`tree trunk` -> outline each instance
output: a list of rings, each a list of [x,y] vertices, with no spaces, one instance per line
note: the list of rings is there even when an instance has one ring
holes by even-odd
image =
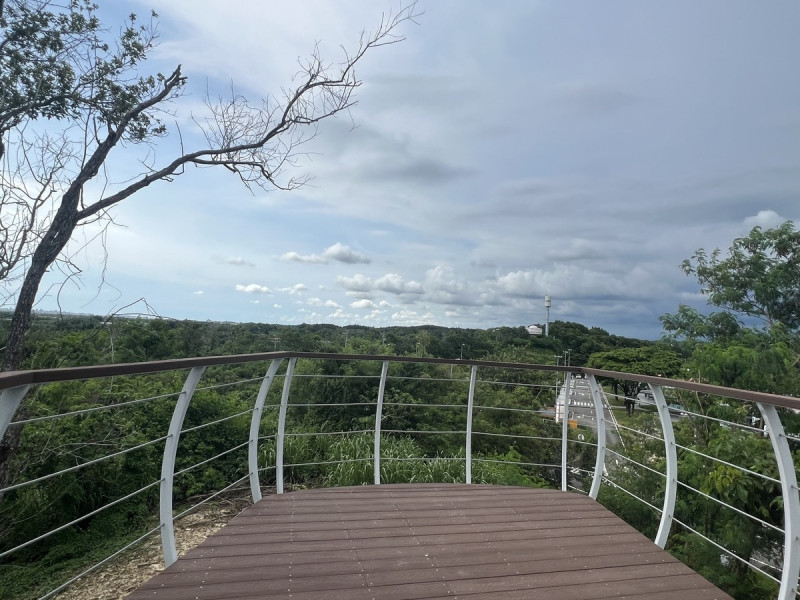
[[[23,282],[12,319],[3,360],[3,371],[18,370],[24,354],[25,335],[30,324],[32,310],[41,281],[51,265],[57,258],[71,237],[76,225],[77,194],[71,203],[68,193],[64,198],[53,223],[34,253],[30,267]],[[11,460],[21,440],[22,426],[10,426],[0,443],[0,489],[12,483],[16,476],[11,470]],[[15,416],[15,420],[25,419],[28,415],[26,408],[22,403]]]

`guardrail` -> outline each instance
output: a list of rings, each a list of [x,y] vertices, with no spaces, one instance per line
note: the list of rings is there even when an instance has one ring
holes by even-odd
[[[799,401],[793,398],[672,379],[576,367],[396,356],[274,352],[267,353],[63,369],[0,373],[0,432],[10,443],[40,449],[42,454],[25,465],[11,463],[13,477],[0,492],[0,522],[5,540],[0,547],[0,569],[25,556],[40,556],[67,530],[86,527],[101,514],[134,501],[157,511],[157,523],[40,595],[48,598],[143,540],[160,531],[165,565],[177,560],[174,521],[233,488],[247,486],[254,503],[261,499],[265,485],[282,494],[289,483],[386,483],[414,478],[557,486],[599,499],[681,556],[688,539],[700,544],[733,572],[757,573],[781,600],[796,597],[800,570],[800,505],[792,445],[797,444]],[[26,539],[7,511],[26,502],[57,503],[64,486],[82,485],[79,476],[106,464],[122,465],[116,476],[124,478],[139,454],[150,458],[160,446],[160,475],[114,497],[84,503],[86,510],[41,531],[30,524],[39,508],[24,513]],[[58,448],[46,447],[60,424],[76,424],[105,438],[63,442]],[[647,395],[635,398],[610,392],[610,381],[647,385]],[[126,416],[116,437],[110,424],[121,411],[145,411],[147,418]],[[714,525],[735,523],[744,533],[731,541]],[[153,422],[162,430],[145,440],[142,429],[153,432]],[[136,395],[137,385],[156,394]],[[190,485],[175,484],[185,477],[195,477]],[[632,416],[622,407],[637,402]],[[181,385],[177,375],[189,370]]]

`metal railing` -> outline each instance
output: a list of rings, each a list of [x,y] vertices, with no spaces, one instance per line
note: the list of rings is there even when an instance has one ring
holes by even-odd
[[[687,381],[577,367],[374,355],[274,352],[267,353],[63,369],[0,373],[0,436],[16,432],[17,444],[33,444],[38,426],[52,436],[57,423],[104,423],[118,411],[148,411],[147,423],[162,421],[160,434],[147,439],[125,419],[126,434],[115,441],[105,428],[102,445],[114,451],[94,456],[98,440],[88,439],[42,450],[44,458],[25,465],[0,492],[0,521],[7,539],[0,549],[0,569],[22,553],[43,549],[69,528],[84,527],[103,512],[136,500],[153,507],[158,519],[103,558],[70,575],[40,597],[49,597],[159,531],[166,566],[177,560],[174,520],[232,489],[248,486],[253,503],[261,499],[266,485],[283,494],[289,483],[385,483],[413,478],[550,485],[586,494],[615,509],[650,533],[658,546],[669,548],[676,536],[691,536],[716,549],[722,562],[732,561],[774,583],[778,599],[796,598],[800,565],[800,505],[793,452],[800,401],[792,398]],[[29,497],[44,504],[57,496],[58,483],[66,474],[75,477],[101,465],[160,449],[161,475],[41,532],[20,540],[13,522],[2,522],[4,508]],[[757,548],[737,549],[701,522],[722,514],[740,517]],[[636,391],[646,384],[647,394],[634,398],[610,392],[611,382],[634,382]],[[198,471],[214,481],[178,489],[175,482]],[[137,382],[158,393],[136,398],[131,390]],[[209,440],[225,442],[229,446],[217,449]],[[181,386],[169,388],[187,370]],[[188,454],[180,442],[188,440],[192,449]],[[636,402],[632,416],[623,406]],[[698,520],[689,507],[705,512]],[[762,455],[768,442],[772,457]],[[59,468],[44,473],[51,462]]]

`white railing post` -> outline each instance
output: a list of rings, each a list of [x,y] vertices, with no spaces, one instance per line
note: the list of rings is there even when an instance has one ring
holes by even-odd
[[[562,417],[562,442],[561,487],[562,491],[567,491],[568,487],[567,460],[567,443],[568,439],[570,390],[571,374],[565,370],[564,375],[564,409]]]
[[[202,367],[194,367],[190,371],[184,383],[183,388],[177,399],[169,427],[163,455],[160,488],[160,525],[164,560],[167,567],[174,563],[177,559],[177,552],[174,534],[173,511],[173,486],[175,462],[179,439],[186,413],[197,385],[206,368]]]
[[[282,393],[279,414],[278,429],[276,439],[276,493],[280,494],[284,493],[284,446],[286,415],[292,378],[297,359],[290,357],[287,368]]]
[[[0,394],[0,440],[2,440],[8,427],[22,400],[31,386],[27,384],[3,390]]]
[[[468,394],[467,418],[466,429],[466,449],[465,479],[467,484],[472,484],[472,427],[475,387],[477,372],[477,366],[473,365],[471,368],[469,389]]]
[[[761,413],[770,438],[777,463],[780,477],[783,500],[784,520],[784,548],[782,576],[777,600],[790,600],[796,597],[798,582],[800,575],[800,499],[798,495],[798,484],[790,446],[789,446],[781,420],[774,406],[760,403],[756,403]]]
[[[673,520],[677,492],[678,480],[677,448],[669,410],[660,385],[650,384],[660,419],[665,447],[666,469],[666,483],[663,507],[659,527],[654,542],[658,547],[665,548]]]
[[[604,411],[604,397],[601,389],[596,379],[593,375],[588,375],[588,384],[595,408],[597,428],[597,452],[594,473],[589,493],[590,498],[597,499],[605,467],[605,457],[607,444],[606,435],[606,421]]]
[[[389,362],[384,360],[382,364],[376,410],[375,424],[374,453],[374,485],[380,485],[381,481],[380,471],[381,431],[382,413],[385,389],[388,372]]]
[[[249,479],[252,497],[254,504],[262,499],[258,466],[258,444],[260,427],[264,404],[275,375],[284,359],[273,359],[262,382],[255,402],[251,419],[248,448],[248,461]]]

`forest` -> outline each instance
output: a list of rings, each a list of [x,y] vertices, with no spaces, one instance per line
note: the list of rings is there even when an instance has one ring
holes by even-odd
[[[545,364],[584,363],[595,353],[658,347],[651,342],[624,338],[568,321],[551,323],[549,337],[530,336],[522,326],[472,330],[439,327],[375,328],[357,326],[240,324],[153,319],[36,315],[30,332],[22,366],[36,369],[286,350],[315,352],[457,358]],[[15,421],[90,410],[70,418],[38,421],[25,425],[12,466],[9,485],[133,448],[137,448],[110,460],[5,494],[0,507],[1,552],[158,481],[163,442],[149,443],[163,438],[184,372],[172,371],[163,374],[59,383],[36,388]],[[365,361],[313,361],[300,359],[295,373],[285,452],[285,478],[289,486],[362,484],[372,481],[372,463],[348,459],[371,456],[377,391],[376,364]],[[464,481],[463,407],[468,385],[469,367],[413,363],[393,364],[385,401],[381,455],[383,481]],[[501,370],[482,377],[477,394],[485,410],[475,409],[474,481],[502,484],[549,486],[558,485],[559,444],[535,438],[558,435],[559,427],[539,413],[554,405],[554,372]],[[174,498],[178,510],[242,477],[247,462],[243,447],[229,452],[247,438],[251,405],[257,391],[264,363],[248,363],[226,368],[210,368],[192,402],[185,427],[198,429],[182,435],[177,470],[188,469],[176,480]],[[151,488],[55,535],[0,559],[0,598],[36,597],[48,584],[74,571],[111,547],[132,540],[151,527],[158,510],[158,488]],[[271,390],[261,430],[275,430],[279,390]],[[259,463],[275,465],[275,439],[264,440]],[[574,459],[588,469],[593,458],[587,450]],[[274,487],[274,469],[266,468],[263,484]],[[191,466],[222,453],[221,457],[196,469]],[[318,431],[338,432],[342,435],[311,436]],[[245,494],[241,486],[231,493]],[[426,432],[461,432],[431,435]]]
[[[691,322],[698,332],[709,319],[682,306],[677,314],[663,317],[670,335],[658,342],[624,338],[576,323],[555,321],[548,337],[529,335],[523,326],[475,330],[428,326],[375,328],[362,326],[241,324],[134,318],[36,315],[22,364],[33,369],[279,351],[450,358],[456,364],[392,363],[382,419],[381,482],[464,481],[464,407],[470,369],[457,361],[483,360],[550,365],[557,363],[645,374],[699,379],[772,392],[796,389],[796,369],[788,360],[795,352],[791,335],[777,326],[766,332],[740,328],[727,337],[708,339],[685,335]],[[42,419],[24,426],[9,483],[99,459],[116,451],[127,452],[114,459],[4,494],[0,508],[1,552],[118,499],[133,496],[58,534],[0,559],[0,598],[36,598],[42,590],[151,528],[158,510],[158,488],[135,492],[159,479],[162,440],[185,372],[173,371],[159,374],[60,383],[38,387],[24,405],[24,419]],[[290,487],[370,484],[379,364],[370,362],[299,359],[287,422],[284,481]],[[559,487],[560,428],[549,416],[559,384],[557,372],[508,368],[481,372],[474,413],[473,482]],[[181,440],[174,494],[177,512],[245,476],[249,414],[263,371],[264,362],[209,368],[192,402]],[[663,480],[638,464],[663,471],[663,443],[655,439],[659,425],[653,409],[642,402],[633,417],[616,410],[629,467],[614,471],[615,486],[602,486],[600,500],[652,538],[659,515],[629,492],[656,506],[663,493]],[[781,524],[780,490],[684,452],[682,481],[758,516],[767,523]],[[681,494],[677,506],[681,522],[705,524],[703,531],[747,559],[770,559],[781,537],[703,499]],[[667,549],[737,598],[764,598],[774,593],[774,583],[737,564],[721,561],[718,548],[678,528]],[[773,475],[777,473],[768,440],[694,419],[681,419],[674,428],[682,447],[710,448],[722,459]],[[689,411],[735,424],[753,422],[753,408],[706,395],[672,393],[669,399]],[[594,462],[594,433],[582,428],[570,431],[571,485],[583,491]],[[275,439],[267,434],[260,445],[259,463],[265,494],[275,488]],[[603,387],[612,406],[642,390],[625,381],[605,380]],[[275,431],[280,390],[272,389],[262,419],[262,432]],[[786,430],[800,434],[800,422],[786,414]],[[85,411],[74,418],[47,420],[50,415]],[[241,484],[229,493],[247,495]]]

